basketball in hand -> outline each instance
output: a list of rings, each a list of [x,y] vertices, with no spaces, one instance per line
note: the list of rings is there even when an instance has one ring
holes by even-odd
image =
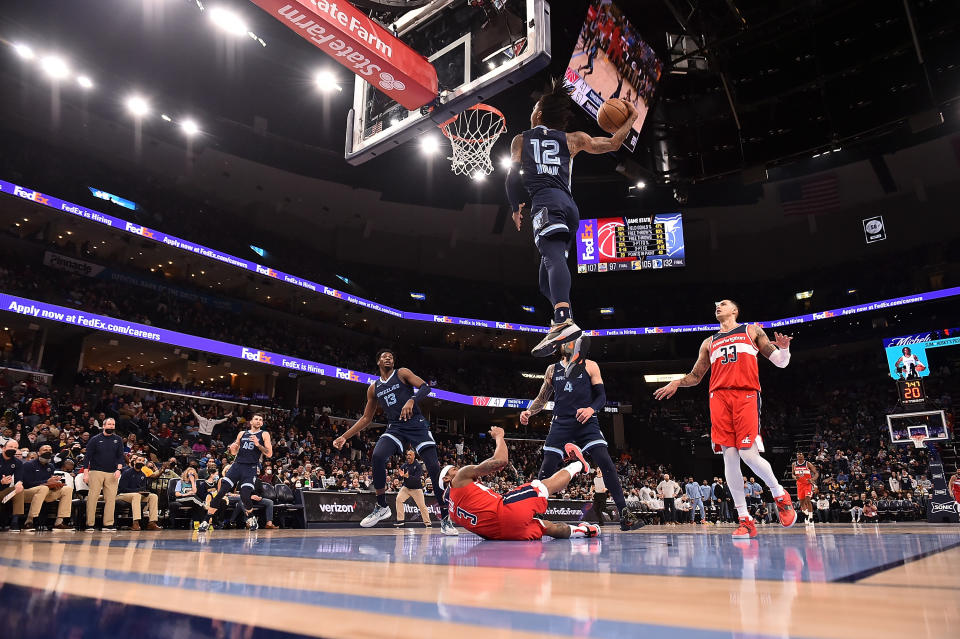
[[[618,98],[612,98],[605,101],[599,109],[597,117],[598,123],[603,130],[611,134],[616,132],[627,120],[629,116],[629,111],[625,103]]]
[[[925,370],[927,368],[922,364],[918,363],[917,365],[916,363],[915,369],[917,372],[921,372]]]

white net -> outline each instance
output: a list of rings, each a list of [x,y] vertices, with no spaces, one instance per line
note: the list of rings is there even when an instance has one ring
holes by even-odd
[[[485,104],[478,104],[439,126],[443,133],[450,140],[453,154],[450,158],[452,170],[456,175],[465,175],[475,179],[492,173],[494,169],[491,158],[491,151],[498,138],[506,129],[505,117],[498,110]]]

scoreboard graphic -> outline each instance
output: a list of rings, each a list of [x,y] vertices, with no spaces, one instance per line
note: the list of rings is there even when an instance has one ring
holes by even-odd
[[[650,270],[685,267],[685,254],[682,217],[682,213],[663,213],[647,217],[633,216],[581,220],[576,239],[578,273]]]

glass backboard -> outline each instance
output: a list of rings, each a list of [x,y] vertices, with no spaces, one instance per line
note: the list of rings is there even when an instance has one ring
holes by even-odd
[[[928,411],[890,414],[886,416],[892,444],[908,444],[913,443],[912,437],[918,435],[924,435],[928,441],[942,441],[951,439],[944,411]]]
[[[425,56],[437,70],[440,93],[435,106],[409,111],[358,76],[355,81],[354,104],[348,116],[345,157],[350,164],[360,164],[435,127],[467,108],[492,97],[546,67],[550,60],[550,8],[545,0],[437,0],[404,15],[392,27],[398,38]]]

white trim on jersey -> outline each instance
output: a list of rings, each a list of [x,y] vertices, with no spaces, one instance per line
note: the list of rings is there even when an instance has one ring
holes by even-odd
[[[395,367],[388,378],[384,380],[382,377],[378,376],[379,381],[384,384],[389,382],[393,377],[396,374],[397,370]]]
[[[715,360],[723,356],[721,350],[732,345],[736,347],[736,351],[738,354],[745,353],[756,357],[759,352],[757,348],[751,343],[737,342],[732,344],[728,344],[716,347],[711,346],[710,363],[713,364]]]

